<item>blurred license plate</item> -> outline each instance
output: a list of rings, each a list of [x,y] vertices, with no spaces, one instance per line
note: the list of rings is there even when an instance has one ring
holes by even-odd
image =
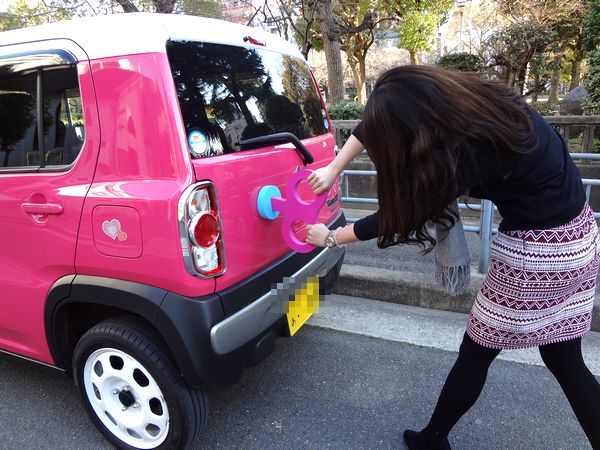
[[[310,317],[313,313],[318,312],[319,306],[319,277],[310,277],[301,287],[295,290],[294,299],[289,301],[289,308],[286,314],[290,335],[293,336],[297,331]]]

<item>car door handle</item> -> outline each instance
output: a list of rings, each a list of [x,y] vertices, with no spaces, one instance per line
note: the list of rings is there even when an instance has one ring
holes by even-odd
[[[63,212],[63,208],[61,204],[45,203],[22,203],[21,205],[22,211],[29,214],[46,215],[58,215]]]

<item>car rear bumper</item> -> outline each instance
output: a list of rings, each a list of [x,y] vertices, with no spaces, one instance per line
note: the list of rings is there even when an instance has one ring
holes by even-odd
[[[215,353],[221,355],[229,353],[262,333],[284,315],[287,302],[302,285],[306,282],[309,277],[325,277],[339,265],[343,259],[345,249],[337,247],[321,249],[317,256],[290,277],[274,283],[270,291],[216,325],[211,328],[210,335],[212,348]]]
[[[190,385],[197,387],[209,385],[223,385],[235,382],[244,368],[259,363],[274,350],[276,338],[281,335],[285,327],[285,305],[299,287],[310,277],[318,276],[322,293],[329,293],[343,263],[345,248],[317,248],[313,252],[302,255],[293,253],[264,269],[254,277],[222,292],[199,298],[191,298],[169,293],[162,302],[157,316],[156,327],[163,335],[181,369],[183,376]],[[346,224],[342,213],[329,227]],[[258,295],[252,294],[269,279],[269,287]],[[239,307],[231,313],[233,302]],[[281,277],[282,273],[291,275]]]

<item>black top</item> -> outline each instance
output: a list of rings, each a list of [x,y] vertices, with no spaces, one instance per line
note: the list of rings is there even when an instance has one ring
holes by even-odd
[[[582,210],[586,200],[580,175],[560,135],[534,110],[529,108],[533,123],[533,130],[537,139],[537,145],[533,151],[518,155],[510,161],[503,161],[499,159],[494,148],[484,143],[472,144],[458,167],[464,180],[470,185],[460,193],[478,198],[491,200],[497,207],[503,219],[499,227],[499,231],[516,230],[547,229],[562,225],[577,217]],[[360,240],[372,239],[378,236],[378,215],[376,213],[356,221],[353,231]],[[359,124],[351,133],[362,143],[362,124]]]

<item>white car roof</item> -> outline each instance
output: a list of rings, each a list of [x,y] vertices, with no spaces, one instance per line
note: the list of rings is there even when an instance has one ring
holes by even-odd
[[[49,49],[49,40],[74,41],[86,53],[69,48],[79,60],[86,58],[94,59],[152,52],[165,52],[165,44],[167,40],[189,40],[233,45],[251,48],[256,46],[249,42],[244,42],[244,37],[249,36],[256,40],[266,44],[264,48],[304,59],[298,49],[280,37],[259,29],[224,21],[192,16],[169,14],[137,13],[123,13],[57,22],[0,33],[0,55],[14,54],[16,49],[20,51],[30,48]],[[22,43],[32,43],[25,46],[14,46]]]

